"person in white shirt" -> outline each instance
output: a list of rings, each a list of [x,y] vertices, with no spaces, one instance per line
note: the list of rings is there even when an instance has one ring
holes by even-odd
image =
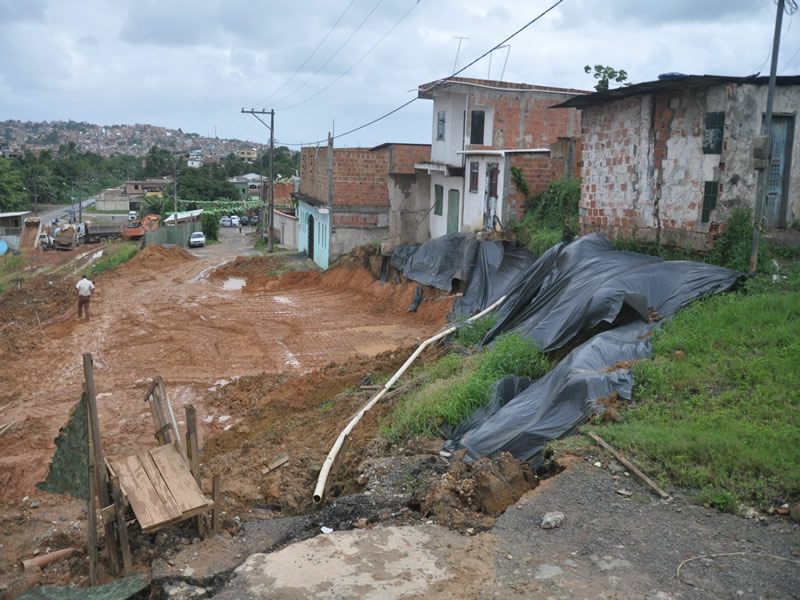
[[[95,287],[93,283],[84,274],[82,278],[76,285],[78,293],[78,319],[80,319],[83,312],[85,311],[85,320],[89,322],[89,305],[92,291]]]

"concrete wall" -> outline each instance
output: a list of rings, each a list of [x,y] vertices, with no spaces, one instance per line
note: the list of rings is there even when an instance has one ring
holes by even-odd
[[[464,179],[460,177],[448,177],[438,173],[432,173],[430,177],[429,198],[428,210],[430,208],[429,219],[430,235],[432,239],[447,234],[448,193],[450,189],[459,191],[459,210],[463,212],[464,202]],[[443,186],[443,205],[442,215],[436,215],[434,210],[435,198],[435,193],[434,189],[437,184]],[[459,225],[462,221],[461,214],[459,216]]]
[[[421,243],[430,239],[430,232],[427,215],[427,211],[430,206],[430,177],[426,174],[391,174],[388,178],[390,210],[388,223],[389,227],[388,239],[396,244]]]
[[[274,210],[273,229],[274,233],[279,237],[281,247],[292,249],[298,249],[298,224],[299,220],[297,216],[290,215]]]
[[[128,198],[117,196],[111,196],[104,199],[97,199],[95,204],[98,211],[130,211],[130,203]]]
[[[645,239],[701,249],[707,246],[722,230],[732,208],[739,206],[753,208],[756,194],[757,175],[752,163],[752,140],[761,130],[766,102],[766,86],[727,84],[694,89],[670,91],[624,99],[610,104],[586,108],[583,112],[583,131],[581,221],[583,232],[601,230],[611,235],[636,235]],[[789,181],[789,203],[785,217],[789,225],[800,215],[800,136],[794,134]],[[720,154],[702,154],[706,112],[725,112],[722,150]],[[774,114],[796,115],[800,100],[800,86],[777,87]],[[708,222],[702,222],[704,182],[718,182],[719,192],[715,209],[710,211]]]
[[[458,166],[463,164],[463,157],[456,153],[464,149],[464,116],[466,108],[467,98],[466,93],[457,93],[446,90],[436,93],[433,103],[431,161]],[[445,111],[445,134],[444,139],[438,139],[437,135],[438,127],[438,115],[439,111]]]

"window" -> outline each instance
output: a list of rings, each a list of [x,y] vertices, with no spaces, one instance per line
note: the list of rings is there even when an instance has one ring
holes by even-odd
[[[484,136],[485,114],[485,110],[473,110],[471,113],[470,144],[479,145],[484,144]]]
[[[479,162],[470,162],[470,175],[469,192],[477,192],[479,184]]]
[[[434,214],[439,216],[443,216],[443,187],[440,185],[434,185]]]
[[[437,140],[444,140],[445,138],[446,111],[439,111],[437,119]]]
[[[710,212],[716,208],[716,204],[719,192],[719,182],[707,181],[704,185],[703,203],[702,208],[701,222],[706,223],[710,221]]]
[[[488,173],[489,181],[488,185],[489,189],[488,191],[488,195],[493,198],[497,198],[498,194],[498,188],[499,166],[497,163],[492,163],[488,165]]]
[[[702,141],[704,154],[721,154],[723,142],[724,116],[724,112],[711,112],[705,114],[705,126]]]

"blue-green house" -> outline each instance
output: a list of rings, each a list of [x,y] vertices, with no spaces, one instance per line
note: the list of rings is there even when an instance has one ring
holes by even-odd
[[[330,210],[327,205],[305,194],[295,193],[294,197],[298,202],[298,250],[305,253],[323,269],[327,269],[330,263]]]

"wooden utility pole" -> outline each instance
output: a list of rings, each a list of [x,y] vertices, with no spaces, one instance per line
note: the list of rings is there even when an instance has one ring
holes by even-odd
[[[250,114],[260,121],[270,132],[270,149],[269,172],[269,199],[268,214],[264,224],[268,229],[268,247],[270,253],[274,250],[273,218],[274,208],[274,119],[275,113],[274,109],[269,111],[265,110],[246,109],[242,108],[240,112]],[[270,115],[270,123],[269,125],[257,115]]]
[[[767,137],[767,157],[766,168],[759,171],[758,176],[757,194],[755,205],[751,255],[749,269],[751,273],[756,271],[757,265],[760,230],[762,223],[764,205],[766,200],[768,184],[768,174],[772,157],[772,143],[771,128],[775,90],[776,75],[781,33],[782,19],[785,8],[785,0],[777,0],[777,10],[774,34],[768,90],[766,111],[764,123],[764,130]]]

